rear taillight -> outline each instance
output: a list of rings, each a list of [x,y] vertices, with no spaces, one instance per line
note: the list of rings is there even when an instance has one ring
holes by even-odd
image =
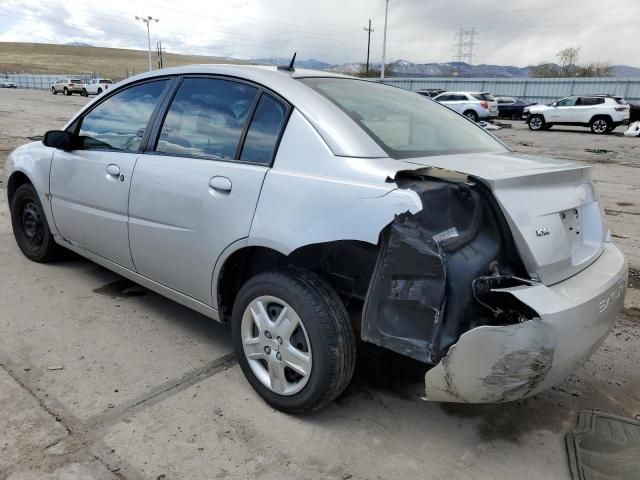
[[[628,105],[626,106],[615,107],[615,110],[619,112],[625,111],[630,109],[630,107]]]
[[[487,101],[482,101],[481,103],[481,107],[488,110],[489,106]]]

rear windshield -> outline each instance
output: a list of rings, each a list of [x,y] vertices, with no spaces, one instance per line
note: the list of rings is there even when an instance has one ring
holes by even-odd
[[[493,137],[465,118],[446,107],[431,100],[402,89],[368,81],[336,78],[305,78],[300,81],[317,91],[349,115],[391,158],[405,158],[462,153],[499,152],[507,151],[505,147]]]
[[[629,103],[623,98],[619,97],[614,97],[615,100],[618,104],[625,105]]]
[[[71,78],[70,83],[74,83],[79,84],[83,83],[82,80],[76,79],[72,79]]]
[[[108,79],[102,79],[98,82],[101,84],[111,84],[113,83],[112,80]]]
[[[493,96],[489,93],[480,93],[478,94],[472,94],[472,96],[478,100],[483,101],[493,101],[495,100]]]

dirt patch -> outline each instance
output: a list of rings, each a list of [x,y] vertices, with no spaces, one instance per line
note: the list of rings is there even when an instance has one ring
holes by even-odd
[[[621,206],[635,206],[635,203],[629,202],[616,202],[616,205]]]

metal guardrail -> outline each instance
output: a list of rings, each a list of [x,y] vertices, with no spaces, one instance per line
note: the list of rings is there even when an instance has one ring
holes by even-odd
[[[547,103],[566,96],[582,94],[608,94],[621,96],[633,103],[640,103],[640,78],[613,78],[609,77],[597,78],[463,78],[456,77],[422,78],[392,78],[385,78],[384,83],[413,91],[424,89],[440,88],[449,91],[487,91],[496,95],[513,96],[540,103]]]

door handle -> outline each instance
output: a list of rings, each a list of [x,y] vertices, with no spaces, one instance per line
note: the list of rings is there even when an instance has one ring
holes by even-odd
[[[232,183],[230,179],[226,177],[222,176],[213,176],[209,181],[209,187],[218,192],[227,194],[231,192],[232,188]]]
[[[113,164],[109,164],[106,168],[106,170],[107,174],[113,177],[119,177],[120,175],[120,169],[118,165]]]

